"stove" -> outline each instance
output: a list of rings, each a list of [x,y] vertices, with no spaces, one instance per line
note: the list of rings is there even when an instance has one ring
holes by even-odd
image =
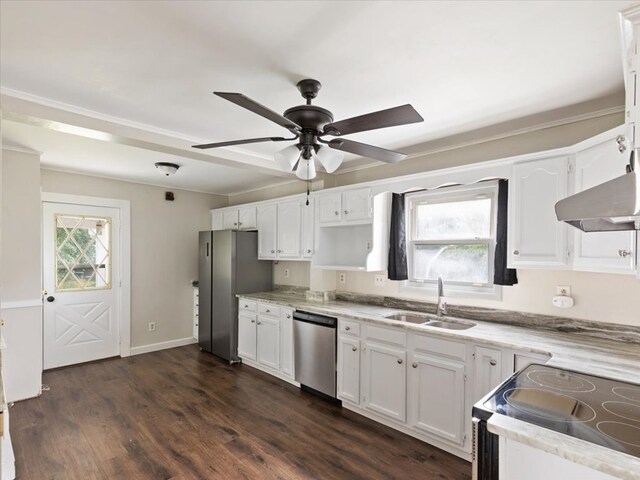
[[[542,365],[532,364],[511,377],[489,396],[474,407],[474,417],[487,420],[494,412],[514,418],[640,458],[640,386],[620,381]]]

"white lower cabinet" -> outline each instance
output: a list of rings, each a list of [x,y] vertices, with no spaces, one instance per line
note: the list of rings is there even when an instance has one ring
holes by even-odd
[[[257,316],[241,313],[238,317],[238,356],[244,359],[256,360],[257,337],[256,322]]]
[[[368,341],[363,344],[363,367],[364,379],[362,383],[363,393],[363,408],[404,423],[406,419],[406,350],[399,348]]]
[[[266,316],[258,316],[257,323],[257,362],[275,370],[279,370],[280,366],[280,319]]]
[[[281,308],[280,329],[280,369],[282,373],[291,378],[295,377],[294,376],[293,338],[293,309],[285,308]]]
[[[474,390],[473,399],[474,404],[502,382],[506,376],[503,371],[502,350],[476,346],[473,355],[474,362],[473,377]]]
[[[410,424],[413,428],[420,429],[454,443],[462,445],[464,441],[465,399],[465,366],[463,362],[417,352],[413,352],[410,356],[411,367],[409,371],[409,386]]]
[[[356,404],[360,404],[360,340],[357,338],[353,338],[345,336],[340,336],[337,341],[338,349],[337,395],[339,399]]]

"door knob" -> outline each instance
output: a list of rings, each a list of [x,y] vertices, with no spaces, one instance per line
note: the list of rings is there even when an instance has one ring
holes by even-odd
[[[53,302],[55,299],[55,297],[51,296],[49,296],[45,299],[49,302]]]

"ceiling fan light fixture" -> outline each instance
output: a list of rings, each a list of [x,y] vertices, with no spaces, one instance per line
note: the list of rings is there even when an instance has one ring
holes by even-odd
[[[316,173],[315,164],[313,158],[309,159],[300,158],[296,172],[296,176],[302,180],[310,180],[316,177]]]
[[[155,167],[166,176],[170,176],[176,173],[180,167],[178,164],[166,162],[156,162]]]
[[[297,145],[291,145],[275,153],[274,158],[277,165],[281,170],[289,172],[293,171],[294,167],[300,156],[300,151]]]
[[[343,153],[325,146],[320,146],[316,154],[315,155],[326,171],[328,173],[332,173],[337,170],[343,161],[344,157]]]

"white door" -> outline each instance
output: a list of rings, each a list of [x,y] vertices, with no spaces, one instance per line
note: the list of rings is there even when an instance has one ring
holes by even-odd
[[[258,316],[257,339],[257,359],[259,363],[275,370],[279,370],[280,352],[280,336],[279,319],[270,318],[265,316]]]
[[[276,259],[277,221],[277,204],[270,204],[268,205],[258,207],[257,214],[258,236],[258,258],[264,260]]]
[[[406,367],[405,363],[406,351],[397,348],[371,343],[365,343],[363,352],[364,356],[364,368],[365,372],[363,386],[363,406],[367,409],[404,423],[406,418]]]
[[[117,288],[120,281],[119,209],[102,207],[51,203],[43,203],[43,284],[45,292],[43,337],[44,368],[48,369],[120,355],[119,309]]]
[[[474,354],[474,396],[473,401],[474,403],[479,400],[502,382],[503,376],[501,358],[502,354],[501,350],[482,347],[475,347]]]
[[[464,364],[449,360],[421,354],[413,353],[411,357],[411,366],[409,376],[409,390],[410,426],[431,433],[457,444],[462,444],[464,440],[463,431],[463,422],[465,418],[464,403]]]
[[[571,228],[575,236],[575,251],[573,263],[573,269],[578,270],[619,273],[633,273],[635,269],[635,231],[585,233],[577,229]],[[576,153],[576,164],[575,191],[579,192],[625,174],[629,156],[628,149],[621,153],[613,132],[612,137],[602,142]],[[615,130],[619,133],[625,131],[623,127]]]
[[[350,221],[363,220],[371,218],[371,190],[368,188],[347,191],[343,193],[343,219]]]
[[[315,218],[315,198],[309,198],[309,205],[303,204],[302,209],[302,254],[303,258],[312,258],[314,251]]]
[[[513,180],[509,186],[510,191],[509,220],[511,247],[509,254],[509,266],[534,268],[553,266],[561,268],[566,266],[568,257],[567,240],[567,225],[557,220],[555,213],[555,202],[567,197],[569,157],[561,157],[516,164],[513,170]]]
[[[318,196],[319,222],[324,223],[339,222],[342,218],[341,200],[342,196],[340,193],[329,193]]]
[[[338,370],[337,374],[338,392],[338,398],[344,401],[348,401],[356,404],[360,404],[360,342],[358,339],[339,336],[338,339]]]
[[[256,347],[257,343],[256,332],[257,325],[256,324],[256,315],[253,315],[241,312],[238,318],[238,356],[245,359],[256,360]]]
[[[301,252],[302,205],[300,200],[295,200],[278,204],[277,221],[277,248],[278,258],[284,259],[291,258],[289,259],[300,258]]]

